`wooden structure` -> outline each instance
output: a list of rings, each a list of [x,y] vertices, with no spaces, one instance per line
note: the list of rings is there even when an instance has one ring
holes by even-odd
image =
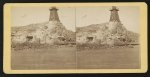
[[[118,13],[119,9],[115,6],[111,6],[113,7],[109,10],[111,11],[110,22],[116,22],[114,21],[120,22],[120,21]]]
[[[53,7],[49,9],[50,11],[50,16],[49,21],[60,21],[59,18],[57,11],[58,9],[55,7]]]

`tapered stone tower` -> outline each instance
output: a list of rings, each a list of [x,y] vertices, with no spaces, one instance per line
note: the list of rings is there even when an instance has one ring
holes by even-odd
[[[111,11],[110,22],[120,22],[119,16],[118,13],[119,9],[115,6],[112,6],[111,10],[109,11]]]
[[[56,21],[60,22],[59,17],[57,11],[59,10],[55,7],[53,7],[49,9],[50,11],[50,16],[49,21]]]

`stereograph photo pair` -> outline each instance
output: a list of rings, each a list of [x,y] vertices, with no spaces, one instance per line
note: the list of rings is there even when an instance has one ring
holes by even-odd
[[[10,74],[31,74],[54,73],[143,73],[147,71],[147,7],[146,3],[139,2],[133,3],[127,2],[125,3],[6,3],[4,6],[4,56],[3,69],[5,73]]]

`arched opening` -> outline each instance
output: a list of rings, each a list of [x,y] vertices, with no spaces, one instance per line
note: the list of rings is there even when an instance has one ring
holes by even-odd
[[[94,37],[87,37],[87,41],[89,42],[93,41]]]
[[[26,37],[27,41],[32,41],[33,37],[34,36],[28,36]]]

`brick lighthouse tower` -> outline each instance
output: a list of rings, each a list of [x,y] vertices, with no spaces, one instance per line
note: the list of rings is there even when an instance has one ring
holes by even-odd
[[[111,11],[110,22],[120,22],[119,16],[118,13],[119,9],[115,6],[112,6],[111,10],[109,11]]]
[[[56,21],[60,22],[59,17],[57,11],[58,9],[55,7],[53,7],[49,9],[50,11],[50,16],[49,21]]]

